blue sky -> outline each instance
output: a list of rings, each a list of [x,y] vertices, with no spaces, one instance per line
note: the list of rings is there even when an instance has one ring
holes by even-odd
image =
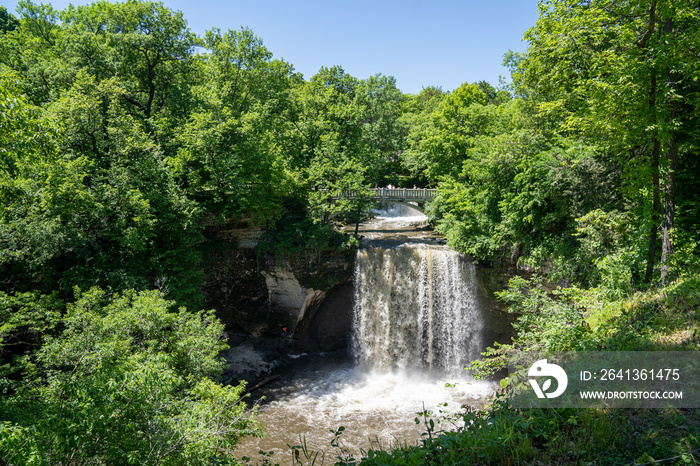
[[[246,26],[253,30],[275,56],[290,63],[308,79],[323,66],[341,65],[350,75],[363,79],[378,73],[396,77],[398,88],[407,93],[418,93],[423,87],[435,86],[449,92],[465,82],[487,81],[496,86],[501,74],[509,80],[508,71],[502,64],[503,53],[509,50],[524,52],[528,45],[522,41],[524,32],[535,24],[537,17],[537,0],[355,0],[342,2],[330,0],[196,0],[162,0],[167,7],[182,11],[192,31],[200,35],[210,28],[235,29]],[[0,0],[0,4],[15,14],[16,1]],[[56,0],[49,2],[58,10],[65,8],[69,1]],[[86,4],[92,1],[72,0],[73,5]]]

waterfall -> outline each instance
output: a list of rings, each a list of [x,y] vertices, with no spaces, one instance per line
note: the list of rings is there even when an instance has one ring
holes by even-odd
[[[437,242],[432,232],[417,231],[414,224],[427,220],[406,209],[388,208],[376,213],[376,218],[362,225],[363,245],[357,252],[354,281],[353,350],[355,359],[332,353],[297,355],[299,363],[291,367],[287,377],[281,377],[279,388],[273,383],[266,387],[270,402],[259,409],[258,418],[274,434],[262,439],[249,437],[242,440],[236,449],[253,457],[259,450],[283,452],[278,459],[295,463],[288,447],[302,437],[309,440],[309,449],[316,450],[327,448],[331,440],[329,432],[344,425],[343,446],[354,452],[395,444],[410,444],[423,438],[424,426],[414,424],[415,413],[423,409],[457,413],[463,405],[480,408],[499,386],[496,382],[471,379],[463,368],[478,357],[491,336],[492,317],[485,306],[482,310],[476,298],[476,268],[466,257]]]
[[[415,369],[432,373],[461,373],[469,362],[478,358],[483,346],[480,340],[482,321],[476,301],[475,267],[468,259],[446,246],[406,243],[393,248],[368,247],[358,250],[355,268],[355,296],[353,350],[361,366],[371,369]]]

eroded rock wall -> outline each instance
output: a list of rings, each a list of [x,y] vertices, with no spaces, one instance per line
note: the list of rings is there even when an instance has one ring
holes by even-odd
[[[351,280],[336,285],[326,292],[311,291],[309,298],[295,328],[294,337],[300,350],[309,352],[342,350],[349,348],[353,322],[353,303],[354,287]]]
[[[316,301],[325,299],[325,293],[339,283],[348,282],[352,277],[354,266],[354,251],[335,251],[320,255],[308,254],[299,256],[277,257],[270,253],[261,252],[251,246],[247,239],[243,247],[239,247],[236,230],[211,228],[206,235],[207,239],[203,246],[205,308],[214,308],[229,333],[266,337],[282,336],[284,327],[291,334],[295,329],[308,294],[315,296]],[[335,299],[334,306],[338,307],[338,314],[352,313],[352,292],[346,301]],[[321,301],[314,303],[316,311]]]

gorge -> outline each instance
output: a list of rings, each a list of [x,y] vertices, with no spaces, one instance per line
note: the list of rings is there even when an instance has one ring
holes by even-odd
[[[311,449],[331,454],[330,443],[334,436],[331,431],[343,426],[342,445],[357,456],[368,449],[413,442],[419,439],[425,427],[415,423],[416,414],[424,410],[456,412],[464,407],[480,407],[498,386],[494,382],[473,380],[464,370],[471,360],[477,359],[486,346],[508,336],[508,325],[498,311],[490,308],[475,266],[469,259],[446,246],[430,231],[417,231],[416,226],[426,220],[425,216],[405,206],[375,212],[376,218],[362,224],[363,241],[355,256],[351,319],[339,349],[334,351],[299,353],[291,343],[285,347],[287,361],[276,372],[280,378],[253,395],[257,399],[265,395],[257,419],[267,427],[267,438],[244,438],[239,447],[240,454],[256,459],[259,450],[277,452],[274,461],[291,454],[289,446],[304,443]],[[348,320],[341,309],[320,305],[313,319],[331,321],[336,311],[336,320]],[[323,335],[308,336],[308,330],[321,331],[328,326],[311,324],[299,336],[298,341],[323,341]]]

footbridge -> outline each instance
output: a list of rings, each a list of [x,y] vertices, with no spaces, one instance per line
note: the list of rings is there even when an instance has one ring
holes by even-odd
[[[374,193],[370,199],[381,202],[389,202],[402,204],[406,204],[413,208],[422,212],[425,204],[435,198],[437,194],[437,189],[412,188],[373,188],[372,190]],[[356,191],[344,191],[337,197],[341,198],[352,199],[358,196]]]

